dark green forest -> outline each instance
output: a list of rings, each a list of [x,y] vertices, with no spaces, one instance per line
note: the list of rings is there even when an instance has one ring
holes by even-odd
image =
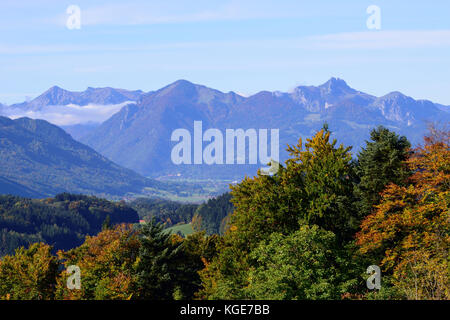
[[[198,207],[192,220],[193,227],[195,231],[205,231],[207,235],[215,234],[219,234],[223,235],[227,229],[229,219],[234,209],[234,205],[232,204],[231,199],[232,198],[230,193],[226,193],[210,200],[203,204]]]
[[[130,206],[138,212],[140,218],[148,222],[154,218],[156,222],[163,224],[168,227],[178,224],[183,224],[190,223],[193,217],[195,212],[199,205],[195,204],[185,204],[164,199],[154,198],[138,198],[128,203]]]
[[[62,193],[53,198],[39,199],[32,199],[6,195],[0,196],[0,233],[1,237],[0,248],[0,255],[13,254],[16,248],[36,242],[44,242],[53,246],[55,250],[66,250],[81,245],[87,235],[94,235],[101,231],[103,224],[138,223],[138,215],[136,211],[128,206],[123,202],[114,202],[90,196]]]
[[[39,199],[33,199],[7,195],[0,196],[0,230],[1,240],[0,255],[12,254],[16,248],[36,242],[43,242],[53,245],[56,250],[62,249],[67,250],[80,245],[87,235],[95,235],[100,231],[105,223],[112,225],[123,223],[138,223],[140,219],[149,222],[153,219],[156,223],[160,223],[166,228],[179,224],[186,224],[196,220],[196,231],[205,230],[208,234],[223,233],[225,226],[225,218],[231,214],[233,206],[230,201],[231,197],[229,193],[212,199],[201,205],[195,204],[188,204],[157,198],[139,198],[127,203],[123,201],[111,201],[91,196],[62,193],[53,198]]]

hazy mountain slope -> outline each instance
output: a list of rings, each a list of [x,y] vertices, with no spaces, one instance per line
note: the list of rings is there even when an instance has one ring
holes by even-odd
[[[202,120],[205,127],[213,127],[228,117],[231,109],[236,103],[243,101],[243,98],[233,93],[224,93],[185,81],[181,80],[154,92],[145,95],[135,104],[129,105],[106,121],[89,135],[81,140],[99,150],[107,157],[113,157],[123,165],[138,171],[145,175],[164,171],[170,161],[171,144],[170,137],[173,130],[180,128],[192,129],[194,120]]]
[[[15,182],[9,180],[3,177],[0,177],[0,194],[9,194],[21,196],[26,197],[38,198],[43,196],[43,195],[26,187]]]
[[[61,126],[60,127],[69,134],[76,140],[80,140],[85,136],[86,136],[95,130],[100,124],[101,123],[92,122],[88,122],[86,123],[69,125]]]
[[[154,186],[160,183],[146,179],[132,171],[121,167],[110,161],[90,148],[72,139],[70,135],[61,129],[43,120],[35,120],[24,118],[13,120],[0,116],[0,176],[9,182],[21,185],[31,192],[46,195],[51,195],[65,191],[79,193],[105,195],[122,195],[128,192],[139,192],[146,186]],[[14,188],[3,193],[16,193]],[[17,194],[23,194],[19,188]]]
[[[450,106],[447,106],[439,104],[435,104],[437,108],[438,108],[442,111],[449,113],[450,113]]]

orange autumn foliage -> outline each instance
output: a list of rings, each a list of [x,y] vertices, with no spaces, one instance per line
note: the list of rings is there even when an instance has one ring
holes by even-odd
[[[450,299],[449,263],[450,237],[450,213],[449,209],[450,191],[450,133],[446,131],[425,138],[425,145],[416,149],[407,161],[408,165],[413,172],[409,185],[403,187],[393,184],[388,185],[382,194],[382,200],[374,213],[366,217],[361,226],[361,230],[357,235],[357,243],[360,247],[360,253],[366,253],[383,252],[383,257],[381,263],[385,272],[392,273],[393,283],[408,299]]]
[[[140,244],[136,233],[130,225],[121,224],[112,229],[108,229],[101,232],[96,236],[88,236],[85,241],[81,246],[66,252],[62,251],[57,252],[59,259],[64,262],[66,268],[70,265],[77,265],[81,270],[81,290],[68,290],[66,284],[68,276],[65,271],[61,272],[58,282],[57,289],[57,297],[60,299],[74,300],[79,299],[115,299],[124,300],[130,298],[134,293],[134,287],[135,277],[133,270],[135,265]]]

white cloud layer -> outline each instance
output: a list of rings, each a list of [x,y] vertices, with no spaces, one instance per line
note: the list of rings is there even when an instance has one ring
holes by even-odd
[[[1,111],[2,115],[15,119],[22,117],[28,117],[34,119],[42,119],[59,126],[73,125],[87,123],[100,123],[106,120],[121,109],[124,106],[134,102],[132,101],[128,101],[119,104],[105,105],[89,104],[85,106],[82,106],[71,104],[63,106],[47,106],[37,111],[27,110],[16,108],[4,107]]]
[[[391,31],[377,31],[355,32],[332,34],[308,37],[304,41],[318,49],[379,49],[402,48],[419,48],[442,47],[446,47],[450,46],[450,30],[395,30]]]
[[[299,5],[295,3],[290,3],[286,2],[283,6],[274,6],[271,1],[259,0],[252,0],[242,1],[236,0],[216,2],[207,0],[185,1],[127,1],[127,3],[108,2],[99,5],[89,6],[80,5],[82,21],[82,25],[148,25],[172,23],[182,23],[212,21],[277,18],[300,17],[312,12],[301,6],[303,10],[299,11]],[[68,15],[62,15],[54,19],[61,25],[65,24]]]

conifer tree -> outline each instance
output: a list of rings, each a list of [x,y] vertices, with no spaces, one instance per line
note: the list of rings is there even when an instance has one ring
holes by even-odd
[[[355,194],[358,199],[357,206],[359,213],[362,218],[366,216],[372,212],[374,206],[380,202],[381,196],[380,194],[389,183],[394,183],[398,185],[403,185],[410,173],[405,163],[409,153],[410,144],[406,137],[398,135],[384,127],[380,126],[371,132],[370,137],[370,141],[366,141],[366,146],[359,154],[356,169],[357,174],[360,180],[359,184],[355,187]]]
[[[141,245],[138,257],[138,262],[136,267],[137,273],[137,278],[138,298],[142,299],[163,300],[191,298],[198,289],[200,285],[200,280],[197,272],[201,269],[202,265],[201,258],[193,252],[191,252],[185,248],[184,240],[181,237],[165,232],[162,224],[156,224],[154,220],[145,225],[141,231]]]

